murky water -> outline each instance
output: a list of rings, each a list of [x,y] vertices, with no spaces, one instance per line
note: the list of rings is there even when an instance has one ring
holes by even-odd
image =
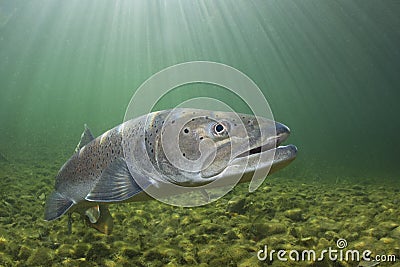
[[[55,250],[48,244],[73,242],[73,238],[65,237],[65,221],[55,224],[41,222],[44,197],[50,193],[58,169],[72,154],[85,124],[89,125],[96,136],[122,122],[129,101],[137,88],[153,74],[175,64],[191,61],[210,61],[223,63],[240,70],[255,82],[268,100],[276,120],[289,126],[292,133],[288,142],[296,144],[299,150],[297,160],[274,177],[313,183],[317,181],[338,184],[377,185],[383,187],[390,183],[395,191],[400,181],[400,173],[398,169],[400,96],[400,1],[394,1],[194,1],[81,1],[77,0],[65,1],[35,0],[23,1],[1,0],[0,5],[0,157],[2,178],[1,187],[3,218],[0,224],[1,234],[9,240],[19,237],[10,226],[29,227],[19,221],[32,220],[40,225],[40,234],[30,232],[28,247],[45,247],[53,254]],[[247,112],[248,108],[237,96],[209,84],[196,84],[179,87],[161,99],[155,108],[171,108],[188,99],[200,96],[214,97],[227,103],[240,112]],[[372,191],[372,200],[364,199],[366,205],[393,206],[396,213],[389,216],[391,222],[399,224],[397,190],[378,200]],[[32,255],[23,256],[22,248],[0,243],[0,253],[22,264]],[[112,244],[110,253],[99,259],[84,252],[80,257],[67,253],[64,258],[85,258],[93,263],[106,264],[105,258],[116,261]],[[35,217],[27,211],[22,215],[18,206],[36,202]],[[208,262],[196,254],[192,263],[189,259],[178,261],[181,265]],[[387,250],[399,248],[399,240],[392,233],[393,243],[387,243]],[[367,225],[353,241],[357,242],[372,225]],[[61,264],[63,256],[52,254],[54,264]],[[131,211],[122,214],[128,218],[137,208],[134,204],[129,204]],[[242,251],[244,257],[233,260],[237,265],[250,256]],[[377,242],[387,234],[371,234]],[[192,227],[199,226],[204,218],[196,218]],[[158,217],[148,216],[145,221],[159,221]],[[206,207],[197,216],[210,215]],[[192,245],[202,241],[197,238],[189,239]],[[120,215],[118,224],[124,225],[125,217]],[[132,257],[144,257],[138,249]],[[48,233],[58,231],[63,234],[57,237]],[[154,260],[150,255],[141,262],[150,262]],[[207,235],[214,231],[210,230],[200,230]],[[146,237],[143,242],[157,242]],[[100,236],[97,241],[108,242]],[[81,232],[94,230],[82,228]],[[146,210],[146,204],[138,209]],[[157,259],[165,265],[169,262]],[[188,236],[188,227],[183,230]],[[307,233],[319,237],[318,233]],[[244,237],[236,234],[239,240]]]

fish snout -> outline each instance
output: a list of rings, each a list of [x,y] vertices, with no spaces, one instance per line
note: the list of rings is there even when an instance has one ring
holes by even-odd
[[[278,145],[285,141],[289,136],[290,134],[290,128],[285,125],[281,123],[277,122],[275,122],[275,126],[277,139],[277,144],[275,145]]]

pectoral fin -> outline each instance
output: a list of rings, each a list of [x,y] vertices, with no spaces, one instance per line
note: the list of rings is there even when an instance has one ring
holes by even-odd
[[[135,180],[132,176],[124,159],[122,158],[117,158],[105,169],[100,178],[100,179],[89,194],[86,196],[86,200],[90,201],[101,202],[117,202],[126,200],[135,195],[143,191],[143,189],[137,184]]]

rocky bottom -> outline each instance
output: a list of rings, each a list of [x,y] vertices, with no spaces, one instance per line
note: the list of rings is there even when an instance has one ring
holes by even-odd
[[[44,222],[43,210],[46,197],[51,192],[59,165],[29,164],[12,165],[7,163],[0,165],[0,266],[243,266],[374,266],[378,263],[356,260],[358,250],[360,258],[365,250],[370,250],[372,259],[382,260],[379,266],[400,266],[400,184],[342,177],[334,181],[314,180],[298,177],[294,178],[276,175],[269,177],[255,193],[248,193],[247,184],[240,185],[223,198],[204,207],[184,208],[170,206],[156,201],[111,205],[110,210],[115,223],[112,235],[106,236],[84,225],[78,215],[74,215],[73,233],[67,234],[67,216],[53,222]],[[325,249],[324,258],[320,255]]]

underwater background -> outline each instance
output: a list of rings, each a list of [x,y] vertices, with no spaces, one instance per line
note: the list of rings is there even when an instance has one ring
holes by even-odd
[[[0,266],[179,266],[183,265],[224,266],[357,266],[358,262],[335,261],[313,262],[258,261],[257,251],[267,245],[273,249],[323,249],[335,245],[338,238],[346,238],[349,247],[396,255],[397,263],[382,263],[381,266],[398,266],[400,259],[400,172],[399,168],[400,60],[400,0],[331,1],[184,1],[172,0],[158,1],[0,0]],[[56,172],[72,154],[86,122],[96,136],[121,123],[128,103],[136,89],[153,74],[175,64],[198,60],[224,63],[245,73],[257,84],[267,99],[276,120],[289,126],[291,130],[290,142],[299,148],[297,159],[285,169],[269,177],[256,193],[248,194],[247,185],[241,185],[222,199],[204,207],[187,209],[168,206],[157,201],[110,206],[115,221],[114,234],[105,236],[86,226],[75,216],[72,235],[67,235],[66,218],[53,222],[43,222],[44,200],[53,189]],[[159,103],[158,108],[172,108],[187,99],[198,96],[211,96],[226,101],[240,112],[247,112],[240,102],[206,84],[198,84],[175,89]]]

